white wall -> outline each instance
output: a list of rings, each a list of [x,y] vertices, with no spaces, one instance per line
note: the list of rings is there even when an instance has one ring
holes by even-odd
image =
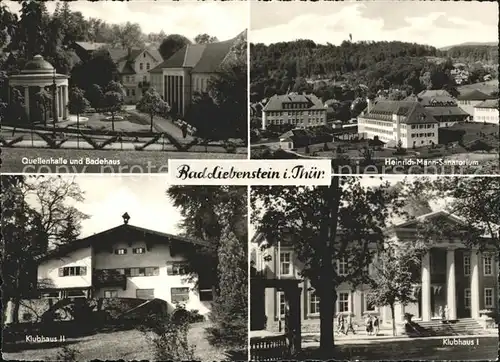
[[[495,124],[499,124],[499,111],[498,109],[490,108],[476,108],[478,107],[474,108],[474,122],[478,122],[483,123],[483,122]]]
[[[62,288],[85,287],[90,287],[92,284],[92,252],[90,247],[74,251],[66,255],[55,258],[42,262],[38,267],[38,272],[37,276],[39,281],[45,283],[50,283],[50,288]],[[73,267],[71,266],[86,267],[86,275],[80,276],[59,276],[59,268],[64,267]]]
[[[144,81],[144,76],[146,81],[150,81],[150,75],[149,71],[157,66],[160,63],[152,57],[146,49],[136,59],[134,65],[134,69],[136,73],[136,79],[137,83]],[[148,70],[147,68],[147,63],[151,64]],[[140,68],[141,62],[143,66],[141,70]]]

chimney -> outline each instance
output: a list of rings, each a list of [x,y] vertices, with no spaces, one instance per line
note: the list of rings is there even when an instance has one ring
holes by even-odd
[[[371,111],[372,107],[372,100],[371,102],[370,98],[367,97],[366,99],[367,105],[367,113],[369,113]]]

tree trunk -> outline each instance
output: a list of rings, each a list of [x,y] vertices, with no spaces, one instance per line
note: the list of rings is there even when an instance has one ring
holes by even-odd
[[[335,314],[334,306],[335,292],[333,288],[327,287],[322,291],[320,299],[320,359],[332,359],[334,350],[334,322]]]
[[[150,132],[153,133],[153,113],[151,113],[150,124]]]
[[[393,336],[396,336],[396,330],[395,317],[395,313],[394,304],[391,304],[390,307],[391,311],[392,327]]]
[[[114,112],[112,112],[112,131],[114,131],[115,130],[114,125]]]

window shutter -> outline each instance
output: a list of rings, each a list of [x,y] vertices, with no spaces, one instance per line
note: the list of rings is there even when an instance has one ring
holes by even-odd
[[[63,268],[59,268],[58,273],[59,273],[59,277],[63,277],[64,276],[63,272]]]

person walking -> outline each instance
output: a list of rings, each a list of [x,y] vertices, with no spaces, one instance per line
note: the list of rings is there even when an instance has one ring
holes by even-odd
[[[378,316],[374,316],[373,325],[374,331],[374,335],[377,336],[379,331],[379,324],[380,322]]]
[[[369,315],[367,315],[365,319],[365,326],[367,335],[371,335],[372,331],[372,323],[371,316]]]
[[[353,325],[353,317],[351,313],[349,313],[347,317],[347,325],[346,332],[345,334],[347,335],[349,331],[352,331],[353,334],[356,334]]]

